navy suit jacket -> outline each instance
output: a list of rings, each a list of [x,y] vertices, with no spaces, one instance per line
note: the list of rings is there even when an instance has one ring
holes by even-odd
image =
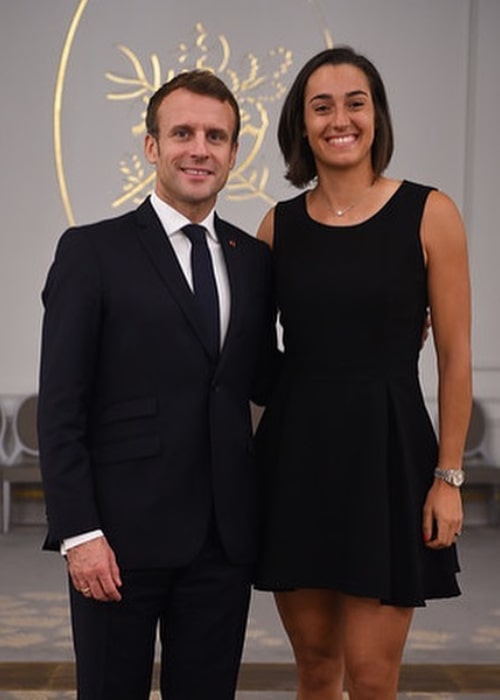
[[[61,238],[42,296],[45,307],[39,395],[39,444],[49,529],[46,547],[56,549],[63,538],[101,527],[115,552],[121,568],[149,568],[181,566],[194,559],[202,544],[213,511],[225,549],[232,562],[245,564],[254,560],[256,545],[256,476],[249,406],[250,397],[260,403],[264,401],[275,341],[272,301],[270,252],[265,244],[217,217],[216,230],[225,256],[231,292],[231,314],[226,338],[219,357],[210,357],[199,321],[195,299],[183,274],[174,251],[148,199],[137,210],[111,220],[69,229]]]

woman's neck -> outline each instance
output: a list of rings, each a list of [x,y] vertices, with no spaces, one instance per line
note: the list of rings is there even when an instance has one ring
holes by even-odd
[[[321,202],[327,209],[337,217],[340,218],[361,204],[371,191],[375,184],[379,180],[370,167],[370,170],[352,172],[344,171],[319,175],[317,185],[315,189],[316,197],[317,201]]]

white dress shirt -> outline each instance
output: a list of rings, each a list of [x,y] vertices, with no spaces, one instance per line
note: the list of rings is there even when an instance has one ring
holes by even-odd
[[[190,254],[191,250],[191,243],[186,235],[181,230],[183,226],[192,223],[188,219],[162,200],[153,192],[151,196],[151,203],[163,226],[190,287],[193,288]],[[202,222],[196,222],[207,230],[207,242],[213,264],[219,302],[221,347],[224,341],[229,323],[230,309],[230,288],[223,251],[215,230],[214,219],[214,210],[214,208]]]
[[[150,201],[169,239],[185,277],[191,289],[193,289],[191,262],[191,242],[181,229],[192,222],[172,207],[162,200],[153,191]],[[213,208],[203,222],[197,222],[207,230],[207,241],[213,265],[219,301],[221,347],[222,347],[228,328],[230,314],[230,286],[223,251],[215,230],[214,219],[215,219]],[[64,539],[61,544],[61,553],[65,555],[67,550],[103,535],[102,530],[93,530],[76,536]]]

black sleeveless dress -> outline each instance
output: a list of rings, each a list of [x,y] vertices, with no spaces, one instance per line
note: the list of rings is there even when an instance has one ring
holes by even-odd
[[[437,443],[420,388],[417,365],[427,304],[426,272],[419,232],[424,205],[431,188],[404,181],[383,208],[366,222],[346,227],[325,226],[308,217],[305,194],[276,205],[274,255],[277,303],[281,316],[285,354],[277,384],[255,437],[260,463],[262,503],[261,553],[255,587],[267,591],[300,588],[326,588],[380,599],[383,603],[406,606],[424,605],[427,599],[460,595],[455,575],[459,569],[455,547],[434,552],[424,546],[422,534],[422,509],[437,461]]]

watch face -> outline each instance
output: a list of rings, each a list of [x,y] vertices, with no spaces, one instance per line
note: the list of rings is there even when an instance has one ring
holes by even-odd
[[[435,476],[443,480],[447,483],[454,486],[459,487],[464,483],[465,479],[465,472],[461,469],[443,469],[437,468],[435,471]]]
[[[450,474],[451,479],[451,483],[456,486],[460,486],[463,484],[464,480],[464,476],[463,471],[458,471],[458,470],[451,473]]]

